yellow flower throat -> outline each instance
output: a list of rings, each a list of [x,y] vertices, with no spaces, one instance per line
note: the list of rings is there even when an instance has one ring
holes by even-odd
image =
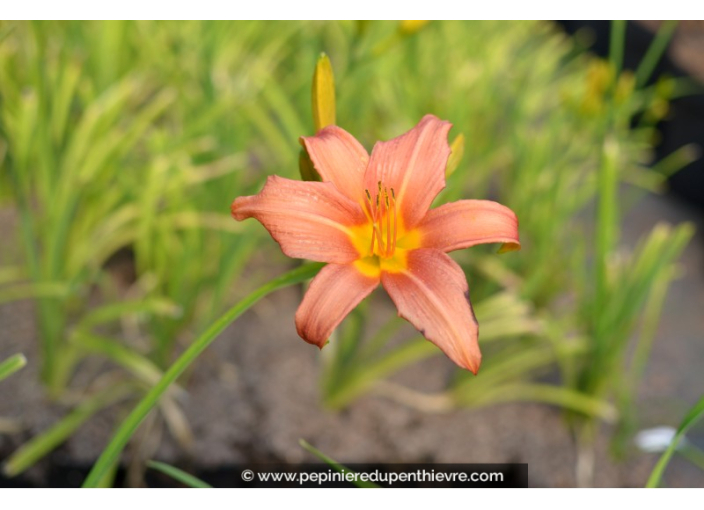
[[[371,277],[378,277],[381,271],[392,272],[401,272],[407,269],[406,257],[408,250],[420,247],[420,234],[415,230],[406,231],[397,211],[397,200],[394,189],[385,187],[379,180],[377,192],[374,196],[367,188],[362,206],[368,222],[355,228],[352,239],[360,254],[360,259],[355,262],[355,266],[364,274]]]

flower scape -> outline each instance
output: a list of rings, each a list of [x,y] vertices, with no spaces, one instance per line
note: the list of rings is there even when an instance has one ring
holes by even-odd
[[[320,130],[315,136],[302,138],[302,142],[322,182],[298,181],[270,175],[260,194],[236,198],[231,207],[232,216],[239,221],[253,217],[262,223],[287,256],[327,263],[311,283],[298,309],[295,319],[298,333],[304,340],[321,348],[327,343],[332,332],[348,314],[381,283],[398,309],[399,315],[408,321],[459,366],[476,374],[482,361],[478,341],[478,325],[471,306],[467,281],[461,267],[448,256],[448,252],[486,243],[504,243],[502,251],[519,250],[518,219],[511,209],[490,200],[462,200],[431,208],[432,201],[445,186],[445,170],[451,152],[447,137],[452,124],[427,114],[412,130],[392,140],[376,143],[370,156],[361,144],[342,128],[332,125]]]

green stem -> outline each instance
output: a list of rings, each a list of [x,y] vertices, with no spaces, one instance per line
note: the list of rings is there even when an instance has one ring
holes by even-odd
[[[598,173],[598,179],[599,201],[597,206],[596,239],[597,290],[596,294],[597,306],[597,317],[601,316],[605,308],[608,291],[608,261],[618,236],[617,228],[618,224],[618,185],[617,152],[616,143],[613,138],[607,135],[603,143],[601,163]],[[597,326],[597,334],[601,333]],[[598,337],[596,341],[602,341]]]
[[[608,96],[608,113],[603,122],[603,133],[600,162],[597,178],[597,187],[599,194],[596,217],[595,260],[596,279],[595,286],[595,300],[591,312],[594,318],[591,333],[594,345],[593,360],[591,367],[602,367],[601,361],[608,347],[609,338],[604,317],[609,304],[609,261],[618,237],[619,214],[618,191],[619,178],[618,163],[618,146],[614,135],[616,120],[614,98],[616,86],[623,63],[626,27],[626,22],[622,20],[614,20],[611,25],[609,60],[614,74]],[[594,369],[588,368],[583,375],[582,389],[589,393],[595,393],[600,373],[595,374]]]
[[[247,296],[231,308],[194,341],[192,345],[174,362],[161,379],[145,396],[122,423],[110,442],[101,455],[84,482],[83,487],[90,488],[96,487],[105,473],[118,458],[123,449],[139,426],[169,387],[197,358],[215,339],[222,331],[260,299],[272,292],[284,287],[297,284],[315,276],[323,265],[316,263],[302,266],[291,271],[265,284]]]
[[[625,43],[626,27],[626,20],[613,20],[611,24],[610,38],[609,59],[614,69],[615,75],[617,78],[622,68]]]
[[[32,210],[29,197],[29,191],[25,194],[17,169],[10,168],[8,173],[15,192],[17,207],[19,211],[21,236],[24,246],[24,251],[31,280],[38,285],[47,281],[42,273],[39,260],[39,250],[36,240],[37,239],[35,225],[32,219]],[[60,328],[54,327],[57,319],[61,314],[55,299],[47,298],[37,300],[37,313],[39,317],[39,334],[42,347],[41,376],[44,383],[51,387],[54,377],[55,359],[58,354],[57,344]]]
[[[636,74],[636,88],[641,88],[646,84],[661,57],[667,48],[678,22],[677,20],[665,20],[661,26],[638,67]]]

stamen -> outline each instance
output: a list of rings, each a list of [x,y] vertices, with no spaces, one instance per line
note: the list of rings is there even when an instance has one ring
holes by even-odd
[[[393,188],[385,188],[379,180],[378,185],[378,192],[375,198],[372,196],[368,189],[365,189],[365,214],[372,225],[372,233],[371,242],[369,250],[372,257],[375,253],[384,258],[393,256],[396,247],[397,235],[397,217],[395,192]]]
[[[385,253],[385,246],[383,242],[383,237],[381,229],[380,224],[375,222],[374,224],[374,228],[376,235],[380,253]]]
[[[383,202],[380,207],[380,197],[381,191],[377,195],[377,206],[379,209],[377,217],[378,222],[376,222],[376,226],[378,230],[378,236],[379,252],[385,256],[388,245],[384,243],[383,227],[383,223],[382,221],[386,212],[383,207]],[[381,190],[381,183],[379,183],[379,189]]]
[[[392,251],[391,242],[392,244],[391,235],[391,227],[390,220],[391,220],[389,212],[390,207],[389,206],[389,197],[386,188],[384,188],[384,193],[386,208],[386,230],[387,228],[386,237],[386,246],[387,250],[386,252],[386,256],[391,256]]]
[[[391,248],[391,255],[395,252],[397,237],[397,215],[396,206],[395,193],[393,188],[391,188],[391,195],[392,199],[391,200],[393,212],[393,244]]]

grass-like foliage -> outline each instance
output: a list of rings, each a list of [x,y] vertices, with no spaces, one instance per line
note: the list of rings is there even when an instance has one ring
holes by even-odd
[[[517,212],[523,250],[498,256],[483,246],[456,255],[469,279],[485,361],[478,378],[461,372],[438,394],[419,393],[385,381],[388,375],[440,352],[421,338],[399,345],[391,340],[403,324],[395,317],[379,330],[369,327],[372,308],[364,302],[340,328],[324,355],[321,383],[324,404],[339,409],[370,390],[432,413],[509,401],[538,401],[569,410],[567,422],[584,445],[589,443],[599,420],[619,423],[628,432],[637,420],[633,401],[676,261],[693,232],[690,226],[657,225],[634,250],[625,250],[619,234],[624,200],[661,187],[667,175],[693,157],[686,147],[656,167],[649,167],[655,129],[679,83],[669,80],[645,86],[674,26],[666,23],[636,74],[621,71],[623,24],[614,23],[612,55],[607,62],[585,55],[551,25],[539,22],[4,22],[0,23],[0,204],[18,212],[14,239],[4,240],[0,261],[0,302],[33,298],[41,345],[41,377],[49,396],[66,405],[65,418],[20,448],[4,467],[7,474],[18,475],[69,437],[96,412],[125,401],[138,402],[113,437],[85,484],[103,486],[140,422],[156,408],[184,448],[193,436],[179,404],[179,377],[224,328],[265,293],[309,278],[319,266],[305,266],[276,280],[288,267],[277,246],[255,222],[235,223],[227,211],[233,198],[258,192],[269,174],[299,179],[300,136],[314,134],[317,126],[332,120],[368,144],[404,133],[428,112],[454,123],[447,186],[437,203],[466,198],[493,198]],[[312,74],[321,51],[329,55],[324,73],[334,77],[334,90]],[[78,377],[86,359],[98,360],[106,377]],[[326,110],[310,100],[313,84],[336,107]],[[632,363],[625,363],[630,341],[636,341]],[[78,388],[83,399],[78,403],[65,397]],[[550,384],[537,380],[544,374],[558,374]]]

